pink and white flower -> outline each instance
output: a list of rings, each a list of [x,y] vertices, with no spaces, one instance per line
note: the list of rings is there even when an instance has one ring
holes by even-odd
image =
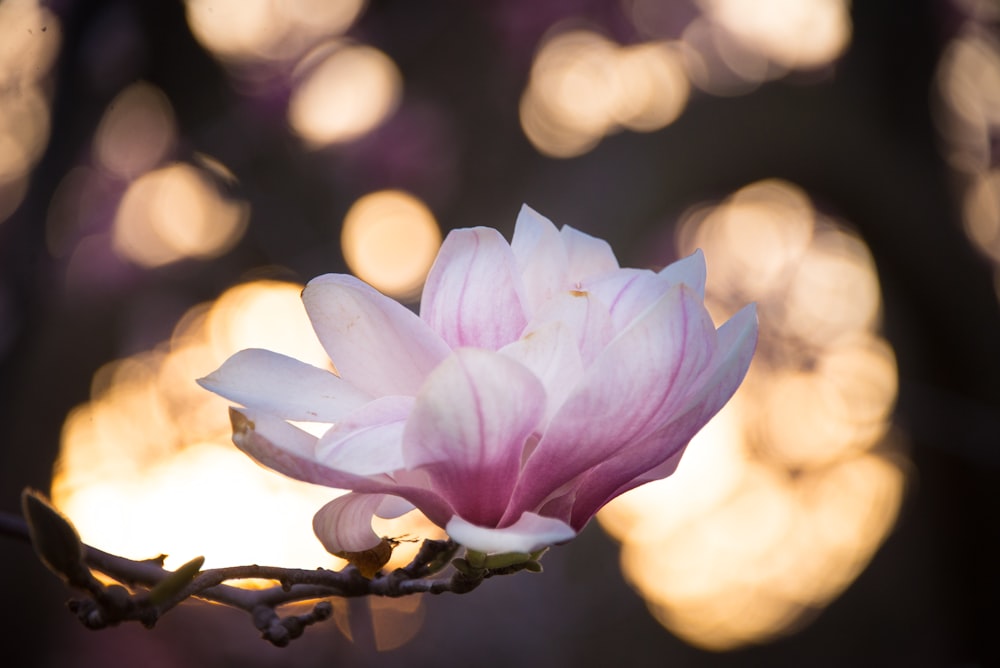
[[[745,376],[757,341],[756,307],[748,305],[717,330],[704,306],[705,263],[700,251],[658,272],[620,267],[608,243],[567,226],[560,229],[528,207],[523,207],[509,245],[495,229],[458,229],[447,235],[425,284],[419,316],[352,276],[331,274],[312,279],[303,292],[303,302],[316,332],[336,368],[336,374],[266,350],[252,349],[237,353],[199,383],[243,407],[232,409],[235,445],[266,466],[297,479],[351,491],[324,506],[313,520],[317,535],[330,552],[363,551],[380,542],[371,527],[372,516],[393,517],[416,507],[460,544],[485,553],[528,552],[573,538],[605,503],[631,488],[672,474],[689,440],[729,399]],[[320,423],[322,429],[303,430],[302,422]]]

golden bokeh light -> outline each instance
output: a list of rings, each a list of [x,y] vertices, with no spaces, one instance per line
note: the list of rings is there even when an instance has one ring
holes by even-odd
[[[992,163],[992,149],[991,136],[994,128],[1000,125],[1000,43],[992,36],[980,30],[971,29],[951,42],[945,49],[937,68],[937,87],[945,106],[945,113],[939,113],[936,119],[947,141],[945,151],[951,165],[961,172],[974,175],[989,168]]]
[[[591,30],[556,28],[543,43],[533,63],[530,80],[520,102],[520,120],[525,135],[540,152],[553,157],[566,158],[583,154],[592,148],[605,136],[623,127],[638,131],[653,131],[669,125],[678,117],[688,103],[689,87],[680,56],[676,49],[664,42],[652,42],[624,47]]]
[[[27,191],[29,174],[47,145],[50,131],[50,104],[46,78],[61,44],[60,25],[54,14],[34,0],[8,0],[0,4],[0,222],[9,217],[21,203]]]
[[[766,0],[749,3],[744,0],[699,0],[699,4],[707,17],[726,31],[744,46],[765,56],[782,67],[793,69],[807,69],[825,65],[840,56],[848,45],[851,34],[849,3],[844,0]]]
[[[325,46],[303,62],[301,78],[294,89],[288,108],[289,123],[295,132],[313,146],[353,140],[368,132],[389,117],[398,105],[401,95],[402,79],[393,61],[380,50],[370,47],[340,43]]]
[[[904,463],[889,423],[898,388],[895,359],[891,347],[876,333],[881,302],[874,264],[862,241],[816,212],[805,192],[791,184],[772,179],[747,186],[720,204],[694,207],[679,226],[678,245],[682,255],[702,247],[710,269],[706,300],[719,321],[748,299],[759,302],[760,338],[757,355],[743,385],[731,402],[694,438],[673,477],[638,488],[614,501],[599,514],[599,521],[622,545],[622,565],[628,579],[643,596],[653,615],[667,628],[694,645],[720,652],[793,632],[844,590],[866,565],[895,522],[905,485]]]
[[[185,0],[187,19],[192,32],[201,44],[224,60],[234,61],[287,60],[296,58],[321,39],[340,34],[347,30],[364,8],[365,0]]]
[[[697,15],[689,18],[684,10],[656,0],[622,0],[624,11],[639,33],[648,38],[674,37],[680,29],[680,43],[687,74],[695,87],[710,94],[724,96],[745,94],[763,83],[799,70],[817,70],[827,67],[846,51],[852,36],[849,0],[762,0],[758,2],[743,0],[695,0]]]
[[[243,202],[225,197],[207,176],[191,165],[175,163],[145,174],[131,183],[120,204],[114,220],[113,247],[120,256],[145,267],[156,267],[189,258],[205,259],[218,256],[231,248],[243,236],[249,216],[248,206]]]
[[[112,101],[101,120],[94,139],[93,151],[95,163],[120,179],[132,179],[152,169],[165,159],[178,138],[171,104],[160,88],[141,82],[129,86]]]
[[[198,387],[194,380],[212,371],[234,352],[245,347],[270,347],[319,366],[331,366],[309,325],[300,299],[301,285],[269,281],[257,281],[232,288],[212,303],[194,307],[178,323],[172,338],[155,349],[108,364],[94,375],[91,401],[75,409],[66,419],[52,490],[52,500],[72,518],[85,541],[135,559],[168,553],[167,568],[175,567],[201,554],[209,567],[257,563],[293,567],[339,567],[344,562],[326,553],[312,534],[311,515],[340,492],[288,479],[254,463],[231,444],[226,401]],[[420,515],[412,513],[393,520],[379,520],[377,530],[391,536],[441,537],[441,532]],[[398,546],[389,567],[405,564],[415,552],[418,544],[406,542]]]
[[[422,202],[410,194],[395,189],[370,193],[356,201],[345,216],[341,236],[341,243],[345,260],[353,273],[385,294],[404,300],[416,298],[441,244],[441,232],[433,214]]]
[[[963,219],[966,233],[979,249],[985,253],[995,262],[1000,262],[1000,170],[995,169],[983,172],[975,177],[970,187],[966,189],[963,205]]]

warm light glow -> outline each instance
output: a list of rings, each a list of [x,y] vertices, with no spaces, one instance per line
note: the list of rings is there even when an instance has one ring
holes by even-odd
[[[972,30],[952,41],[945,50],[938,65],[937,86],[947,111],[937,119],[948,143],[947,156],[951,165],[962,172],[976,174],[991,167],[993,163],[992,132],[1000,123],[1000,45],[997,40],[979,30]]]
[[[121,202],[114,221],[113,242],[115,251],[121,256],[143,266],[154,267],[189,258],[208,258],[218,256],[233,246],[244,233],[249,213],[246,203],[226,199],[207,177],[191,165],[176,163],[144,175],[130,185]]]
[[[578,29],[560,32],[558,28],[542,45],[533,65],[529,84],[520,101],[521,124],[526,136],[539,151],[554,157],[572,157],[589,151],[604,136],[622,127],[640,131],[657,130],[673,122],[687,105],[689,86],[678,52],[667,43],[655,42],[623,47],[592,31]]]
[[[116,176],[125,179],[135,178],[158,165],[166,156],[175,143],[177,134],[172,109],[166,96],[159,88],[145,83],[136,83],[122,91],[109,105],[97,129],[93,150],[96,163]]]
[[[49,134],[49,105],[38,88],[30,88],[17,94],[0,92],[0,183],[9,182],[27,173],[39,158],[47,143]]]
[[[338,567],[344,563],[326,553],[312,534],[311,519],[316,510],[339,493],[335,490],[293,481],[255,464],[231,444],[226,401],[198,387],[194,381],[217,367],[232,353],[246,346],[276,349],[314,364],[329,366],[329,361],[314,335],[300,300],[301,285],[264,281],[233,287],[213,303],[192,308],[179,322],[170,342],[105,366],[94,377],[91,402],[76,408],[66,419],[52,492],[53,501],[72,518],[85,541],[136,559],[168,553],[167,567],[175,567],[196,556],[205,555],[207,567],[256,563],[295,567]],[[382,522],[376,528],[388,536],[440,537],[442,532],[417,513]],[[418,543],[404,542],[396,549],[390,567],[401,565],[414,556]]]
[[[622,568],[659,621],[689,643],[712,650],[727,650],[789,633],[836,597],[864,568],[896,519],[905,483],[899,447],[890,435],[890,414],[898,389],[893,349],[875,333],[881,301],[873,261],[862,241],[817,213],[803,190],[775,179],[749,185],[720,204],[695,207],[680,224],[678,247],[683,255],[701,246],[707,258],[709,280],[706,297],[717,319],[728,317],[734,305],[755,298],[760,308],[760,344],[746,381],[731,402],[692,442],[673,477],[638,488],[608,505],[598,516],[602,525],[622,543]]]
[[[744,0],[699,0],[699,4],[707,16],[744,45],[784,67],[800,69],[812,68],[827,64],[841,55],[849,42],[851,30],[848,3],[843,0],[760,0],[751,3]]]
[[[306,61],[308,65],[290,100],[288,114],[291,127],[308,142],[317,145],[349,141],[363,135],[386,119],[398,106],[402,86],[401,77],[393,61],[380,51],[370,46],[331,45]]]
[[[352,271],[360,278],[388,295],[403,299],[416,298],[441,244],[441,234],[434,216],[422,202],[411,195],[400,191],[389,190],[369,194],[355,202],[345,217],[342,230],[341,241],[344,257]]]
[[[41,6],[37,0],[4,0],[0,5],[0,90],[3,97],[19,92],[13,87],[20,85],[22,93],[25,84],[33,84],[46,75],[58,52],[61,42],[61,32],[59,22],[53,13]]]
[[[651,131],[660,129],[675,121],[687,104],[690,88],[678,49],[662,42],[651,42],[627,47],[620,50],[618,60],[618,75],[622,93],[617,100],[617,108],[613,115],[617,122],[628,129],[638,131]]]
[[[61,39],[59,22],[54,15],[34,0],[7,0],[0,3],[0,223],[9,217],[20,204],[26,194],[31,170],[41,156],[49,137],[50,112],[46,78],[60,47]]]
[[[1000,262],[1000,170],[990,170],[979,175],[965,193],[963,217],[966,233],[979,249],[989,255],[996,262]]]
[[[315,44],[319,39],[340,34],[349,28],[364,7],[364,0],[186,0],[188,22],[195,37],[207,48],[223,58],[234,61],[277,60],[293,59]]]
[[[935,119],[942,135],[942,152],[959,177],[956,182],[963,205],[963,222],[966,234],[976,247],[993,261],[998,292],[1000,297],[1000,181],[1000,171],[996,167],[996,128],[1000,126],[1000,44],[994,35],[973,20],[946,48],[937,67],[937,87],[941,104],[937,106]],[[968,12],[986,22],[998,13],[997,7],[968,0]]]

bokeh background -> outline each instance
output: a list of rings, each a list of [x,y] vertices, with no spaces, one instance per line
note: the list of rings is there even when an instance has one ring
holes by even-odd
[[[175,566],[201,553],[210,565],[337,566],[311,536],[310,516],[333,492],[287,481],[256,467],[229,445],[224,403],[192,383],[240,348],[261,345],[326,365],[297,301],[301,284],[319,273],[351,271],[416,308],[421,283],[443,235],[456,226],[490,225],[509,235],[521,204],[611,242],[624,266],[658,267],[701,247],[709,266],[708,305],[719,322],[749,300],[760,304],[761,344],[747,381],[733,401],[694,442],[677,475],[615,501],[577,540],[546,555],[546,573],[490,580],[471,595],[338,603],[336,617],[283,650],[263,643],[244,614],[196,602],[171,613],[152,632],[135,626],[88,633],[62,606],[69,594],[20,541],[0,537],[4,663],[18,666],[373,665],[996,666],[1000,560],[1000,316],[997,269],[1000,258],[1000,5],[991,0],[552,0],[430,1],[298,0],[0,1],[0,6],[0,510],[16,513],[23,486],[48,490],[90,543],[139,559],[166,552]],[[418,517],[383,527],[389,535],[435,535]]]

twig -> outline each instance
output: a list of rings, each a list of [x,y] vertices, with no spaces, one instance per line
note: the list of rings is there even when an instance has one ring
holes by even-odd
[[[172,572],[163,568],[164,555],[148,560],[131,560],[81,543],[83,564],[89,569],[101,573],[122,584],[105,586],[90,575],[82,580],[69,578],[70,585],[88,592],[89,597],[70,601],[68,606],[88,628],[98,629],[133,620],[151,628],[162,615],[188,598],[206,600],[247,611],[264,638],[282,647],[301,634],[307,626],[330,617],[333,609],[329,602],[319,600],[307,614],[279,616],[276,609],[285,604],[335,597],[383,596],[397,597],[421,593],[466,593],[476,588],[484,579],[525,569],[538,571],[536,560],[521,566],[498,568],[471,568],[463,558],[447,577],[431,578],[449,568],[459,547],[453,541],[425,540],[414,559],[404,567],[367,579],[351,564],[340,571],[322,569],[310,570],[254,565],[210,569],[199,572],[200,559]],[[0,534],[28,541],[33,539],[27,521],[14,514],[0,512]],[[224,583],[244,579],[267,579],[277,581],[279,585],[259,590],[245,589]]]

